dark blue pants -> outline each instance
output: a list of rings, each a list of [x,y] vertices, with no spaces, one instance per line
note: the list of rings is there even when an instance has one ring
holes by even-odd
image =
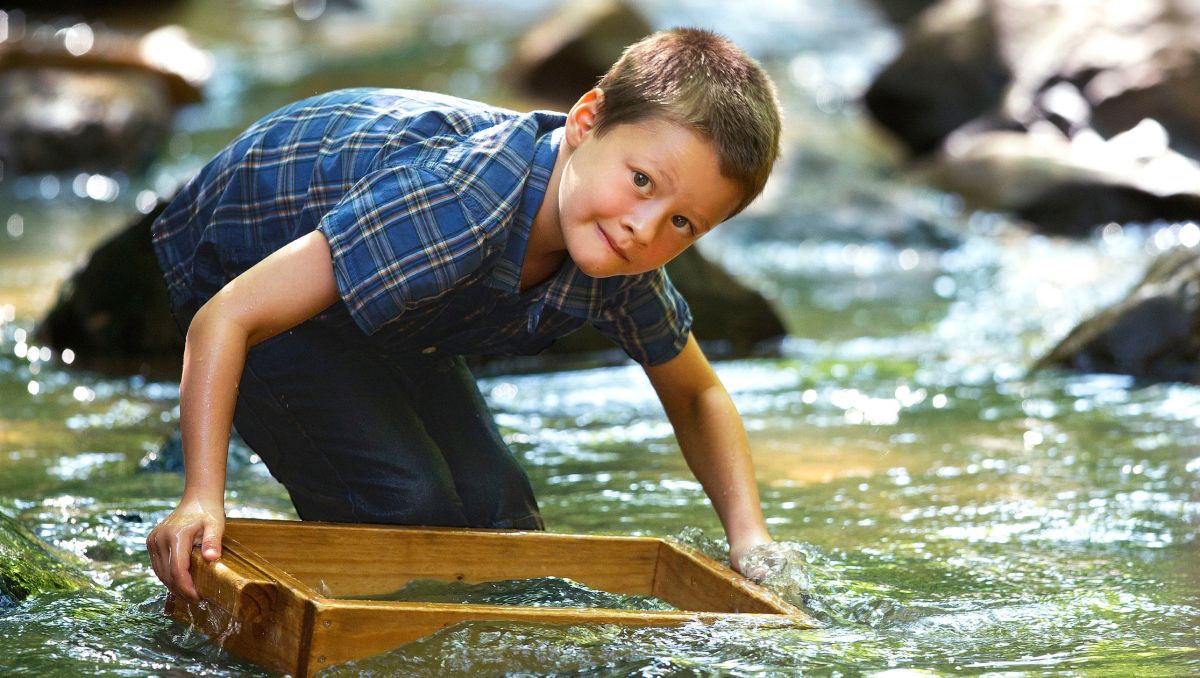
[[[305,520],[425,525],[544,529],[529,479],[498,433],[491,414],[461,356],[384,353],[355,327],[344,311],[333,310],[252,348],[247,357],[235,413],[235,428],[288,491],[300,517]]]

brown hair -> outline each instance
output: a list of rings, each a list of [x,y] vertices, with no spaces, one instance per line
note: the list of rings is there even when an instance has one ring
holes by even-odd
[[[597,136],[619,124],[632,123],[658,117],[695,129],[712,143],[719,159],[721,174],[742,188],[742,200],[730,216],[740,212],[761,193],[778,155],[781,124],[779,106],[773,83],[760,65],[728,39],[705,29],[676,28],[655,33],[629,46],[597,85],[605,93],[595,129]]]

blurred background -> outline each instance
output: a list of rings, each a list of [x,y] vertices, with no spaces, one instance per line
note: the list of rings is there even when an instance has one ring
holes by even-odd
[[[174,0],[89,3],[49,0],[0,5],[0,667],[6,675],[256,675],[258,671],[160,614],[164,596],[144,557],[144,535],[175,505],[182,483],[177,436],[179,340],[147,241],[148,214],[248,124],[284,104],[328,89],[363,86],[429,89],[521,110],[569,108],[628,44],[655,29],[692,24],[724,33],[761,61],[775,79],[786,115],[783,156],[762,199],[668,269],[697,313],[697,333],[747,421],[772,534],[803,545],[816,583],[799,601],[827,625],[823,628],[562,629],[513,624],[459,626],[346,670],[377,675],[712,675],[1042,673],[1193,675],[1200,669],[1200,386],[1200,2],[1019,0],[715,2],[272,0]],[[540,359],[476,363],[507,439],[529,471],[551,531],[675,535],[720,556],[722,532],[640,371],[584,335]],[[234,442],[228,496],[229,515],[294,518],[286,496],[249,450]]]

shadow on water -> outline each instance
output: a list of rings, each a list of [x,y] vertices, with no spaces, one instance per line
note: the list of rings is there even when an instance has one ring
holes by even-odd
[[[962,212],[955,200],[907,184],[854,111],[853,98],[897,40],[865,6],[798,2],[764,20],[749,8],[648,1],[641,4],[656,26],[693,19],[723,28],[756,49],[777,74],[789,117],[788,161],[760,208],[701,243],[705,253],[770,295],[792,330],[781,358],[725,362],[716,366],[749,426],[771,532],[802,549],[813,581],[802,601],[826,626],[813,630],[725,623],[665,629],[476,623],[453,627],[384,655],[327,671],[326,675],[542,675],[587,676],[869,674],[897,669],[933,674],[1044,673],[1189,675],[1200,671],[1200,552],[1200,389],[1179,385],[1138,385],[1118,376],[1025,375],[1025,365],[1089,311],[1123,293],[1163,239],[1135,228],[1089,241],[1066,242],[1027,235],[1000,217]],[[279,104],[320,89],[362,84],[426,87],[471,97],[489,94],[512,38],[551,3],[459,3],[447,8],[363,1],[361,13],[336,7],[318,21],[299,21],[288,3],[248,1],[231,6],[199,0],[181,5],[176,18],[212,50],[218,67],[204,107],[184,113],[161,161],[143,178],[115,178],[119,195],[110,202],[75,192],[73,177],[0,183],[0,495],[0,506],[95,584],[79,591],[35,594],[0,611],[0,673],[112,675],[264,675],[162,614],[163,594],[144,557],[144,538],[180,496],[181,477],[140,468],[178,421],[177,384],[140,378],[112,379],[70,369],[71,356],[45,351],[30,339],[31,324],[77,259],[142,206],[189,175],[240,127]],[[636,368],[617,367],[538,375],[490,376],[481,383],[508,441],[528,469],[550,529],[565,532],[674,535],[723,558],[719,523],[679,454],[652,390]],[[230,516],[294,518],[284,491],[254,462],[230,471]],[[920,238],[898,240],[879,228],[893,222],[917,226]]]

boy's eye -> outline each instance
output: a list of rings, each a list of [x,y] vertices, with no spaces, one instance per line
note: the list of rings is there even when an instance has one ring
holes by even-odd
[[[642,172],[634,170],[632,176],[634,185],[642,189],[650,184],[650,178]]]
[[[686,217],[679,215],[672,216],[672,222],[675,227],[681,229],[679,230],[688,229],[694,236],[695,232],[695,229]]]

